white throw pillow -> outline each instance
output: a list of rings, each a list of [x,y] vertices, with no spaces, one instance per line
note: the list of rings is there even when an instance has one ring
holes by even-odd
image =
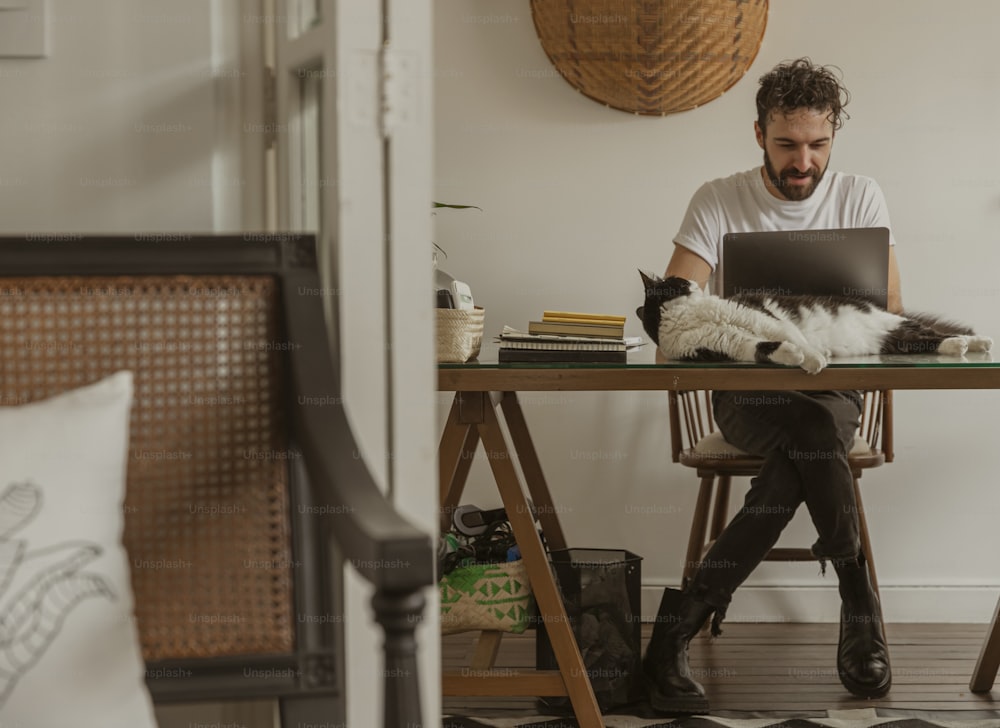
[[[122,542],[129,417],[132,398],[132,374],[124,370],[96,383],[46,400],[15,407],[0,408],[0,728],[156,728],[156,721],[144,678],[145,667],[140,650],[134,617],[128,558]]]

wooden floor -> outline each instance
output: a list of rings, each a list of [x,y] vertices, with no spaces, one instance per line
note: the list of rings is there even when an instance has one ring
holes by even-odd
[[[835,666],[838,624],[756,624],[724,623],[722,636],[715,639],[700,635],[691,642],[690,663],[696,678],[704,684],[713,714],[760,712],[804,715],[831,709],[882,708],[955,713],[972,718],[1000,717],[1000,681],[991,693],[973,694],[967,687],[986,629],[986,624],[888,624],[887,628],[894,684],[888,696],[875,700],[856,699],[840,685]],[[532,698],[444,697],[444,713],[486,717],[513,716],[540,712]],[[504,636],[496,668],[534,667],[534,632]],[[444,669],[468,668],[478,632],[444,636],[442,644]],[[652,625],[643,625],[643,646],[648,640]]]

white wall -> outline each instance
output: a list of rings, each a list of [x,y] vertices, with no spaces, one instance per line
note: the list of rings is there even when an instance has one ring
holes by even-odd
[[[0,59],[0,95],[4,100],[0,149],[0,225],[4,232],[67,232],[210,231],[221,228],[240,230],[242,197],[253,182],[240,168],[239,149],[249,134],[240,134],[239,99],[246,72],[238,63],[238,36],[243,28],[239,5],[230,2],[185,0],[162,4],[151,0],[48,0],[49,57],[40,59]]]
[[[576,92],[553,70],[536,37],[528,0],[488,6],[478,0],[450,0],[436,5],[436,200],[480,205],[485,212],[444,210],[436,216],[436,241],[449,252],[441,266],[471,285],[477,302],[486,306],[486,334],[496,335],[504,324],[524,326],[548,307],[630,314],[641,301],[636,267],[663,270],[689,196],[701,182],[761,163],[752,128],[757,79],[779,61],[805,55],[840,67],[852,97],[847,124],[838,135],[832,158],[833,168],[874,176],[885,191],[893,221],[906,305],[966,320],[986,334],[1000,335],[997,231],[1000,214],[1000,150],[993,136],[1000,105],[1000,76],[992,52],[1000,27],[1000,4],[986,0],[941,3],[933,0],[772,1],[762,49],[744,79],[720,98],[696,110],[661,118],[638,117],[603,107]],[[897,462],[867,474],[862,481],[887,613],[893,621],[987,621],[1000,587],[1000,572],[993,557],[1000,543],[995,525],[1000,493],[994,486],[994,424],[1000,393],[987,392],[899,392],[896,397]],[[571,545],[627,548],[643,556],[646,610],[654,609],[655,586],[678,583],[697,480],[692,472],[669,462],[665,394],[571,393],[524,395],[525,408]],[[839,603],[815,565],[764,564],[737,594],[729,619],[835,620]],[[466,501],[485,506],[500,503],[482,461],[475,466]],[[788,533],[807,545],[815,537],[803,511]],[[626,333],[640,335],[640,323],[631,316]]]

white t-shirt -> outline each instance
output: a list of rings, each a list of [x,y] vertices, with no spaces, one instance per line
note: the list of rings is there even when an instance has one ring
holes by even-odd
[[[883,192],[872,178],[828,170],[811,196],[801,201],[780,200],[769,192],[763,181],[761,167],[753,169],[703,184],[694,194],[674,242],[694,252],[706,261],[714,269],[709,281],[709,290],[721,296],[722,267],[720,254],[723,236],[731,232],[746,232],[867,227],[891,227]],[[895,243],[890,231],[890,244]]]

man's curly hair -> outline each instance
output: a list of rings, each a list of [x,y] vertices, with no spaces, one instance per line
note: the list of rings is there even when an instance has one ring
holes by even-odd
[[[758,123],[761,129],[765,131],[770,115],[775,112],[785,114],[803,108],[821,112],[826,111],[835,131],[840,129],[849,116],[844,109],[850,98],[848,91],[829,67],[814,65],[809,58],[801,58],[796,60],[781,64],[760,78],[760,87],[756,96]]]

